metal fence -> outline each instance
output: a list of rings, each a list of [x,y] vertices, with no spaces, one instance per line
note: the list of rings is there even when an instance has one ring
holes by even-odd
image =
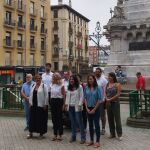
[[[133,118],[139,118],[137,117],[142,118],[143,116],[143,114],[147,114],[150,113],[150,91],[146,90],[148,91],[133,91],[129,93],[129,101],[130,113],[130,117]]]
[[[0,89],[0,104],[2,105],[0,105],[2,109],[11,109],[9,110],[13,109],[18,110],[22,110],[23,108],[23,101],[21,95],[21,91],[20,87],[19,87],[13,86],[15,87],[4,87]]]

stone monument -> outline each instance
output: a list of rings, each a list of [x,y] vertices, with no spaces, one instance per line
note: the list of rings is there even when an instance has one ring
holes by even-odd
[[[117,5],[114,9],[113,14],[111,18],[106,26],[104,26],[106,38],[110,41],[111,47],[111,53],[108,62],[108,67],[106,68],[106,72],[115,70],[116,66],[121,65],[125,70],[129,78],[135,79],[136,72],[141,72],[147,79],[150,78],[150,0],[118,0]]]

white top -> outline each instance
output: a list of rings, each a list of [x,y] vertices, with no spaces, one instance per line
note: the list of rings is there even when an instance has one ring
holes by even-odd
[[[75,111],[79,111],[78,108],[78,106],[82,106],[83,104],[84,95],[83,97],[84,93],[83,95],[83,89],[81,85],[80,85],[78,89],[73,91],[70,91],[68,89],[66,95],[66,99],[65,103],[68,107],[68,111],[69,110],[69,106],[75,106]]]
[[[65,90],[65,92],[67,92],[69,83],[69,80],[64,79],[62,80]]]
[[[43,106],[48,105],[48,90],[46,85],[42,83],[41,84],[38,89],[37,92],[37,103],[38,107],[45,107]],[[33,104],[33,92],[35,88],[36,84],[36,82],[33,87],[31,89],[29,100],[30,105],[32,106]]]
[[[104,97],[102,98],[103,100],[104,102],[105,100],[105,96],[104,98],[105,92],[106,86],[108,82],[106,78],[102,75],[100,78],[96,78],[98,86],[102,88],[103,92],[103,93],[102,97]]]
[[[51,93],[51,98],[63,98],[62,91],[63,84],[62,86],[62,84],[60,85],[56,84],[52,84],[51,87],[50,91]]]
[[[42,83],[46,84],[48,89],[48,92],[50,92],[50,86],[52,82],[52,78],[53,74],[51,71],[50,73],[46,73],[42,74]]]

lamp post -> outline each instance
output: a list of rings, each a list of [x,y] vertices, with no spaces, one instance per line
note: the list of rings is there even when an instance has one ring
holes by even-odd
[[[89,35],[89,40],[93,41],[96,45],[97,46],[98,56],[98,65],[100,65],[100,57],[99,59],[100,55],[100,41],[103,35],[102,33],[101,35],[101,29],[99,20],[96,24],[95,33],[94,33],[91,35]]]

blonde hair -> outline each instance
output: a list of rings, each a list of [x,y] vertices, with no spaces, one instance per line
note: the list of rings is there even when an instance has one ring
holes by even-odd
[[[52,80],[52,84],[62,85],[60,84],[62,84],[62,80],[61,75],[57,72],[53,74]]]

